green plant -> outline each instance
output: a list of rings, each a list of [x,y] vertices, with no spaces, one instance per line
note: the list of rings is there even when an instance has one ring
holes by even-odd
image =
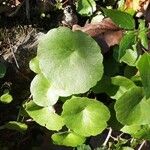
[[[37,52],[37,56],[30,63],[30,68],[37,74],[31,83],[31,93],[33,97],[33,100],[25,103],[24,107],[27,113],[32,117],[34,121],[50,130],[59,131],[51,136],[55,144],[75,147],[84,143],[87,137],[98,135],[111,124],[106,124],[109,119],[115,119],[122,124],[122,131],[130,134],[139,139],[149,139],[149,136],[144,132],[149,132],[150,114],[150,68],[150,55],[145,51],[147,48],[147,29],[143,21],[139,20],[139,25],[138,29],[135,29],[135,23],[133,17],[126,13],[117,10],[103,9],[105,15],[111,18],[120,28],[124,29],[124,35],[118,47],[114,48],[114,53],[111,57],[112,62],[119,62],[114,65],[118,68],[114,73],[114,68],[106,68],[108,65],[102,63],[103,59],[100,48],[96,42],[88,35],[80,31],[76,31],[74,32],[65,27],[56,28],[51,30],[40,39]],[[96,93],[105,93],[112,99],[116,99],[114,107],[109,107],[110,110],[99,100],[88,98],[88,92],[92,92]],[[55,109],[55,106],[62,104],[61,97],[65,97],[65,101],[62,106],[62,112],[58,113]],[[116,115],[110,118],[110,111],[113,116],[112,111],[115,111]],[[131,131],[137,129],[142,132],[134,133]],[[121,15],[125,16],[123,18],[119,17]],[[143,53],[142,47],[144,47],[144,51]],[[63,125],[66,127],[64,131]]]
[[[52,137],[55,143],[70,146],[76,146],[84,143],[86,137],[93,136],[98,134],[102,132],[107,126],[106,122],[108,121],[109,117],[109,112],[106,106],[100,102],[96,100],[83,97],[78,97],[76,96],[68,99],[63,105],[63,110],[61,115],[57,114],[54,108],[54,106],[57,102],[60,96],[66,97],[82,93],[86,93],[92,87],[100,80],[103,74],[103,66],[102,61],[103,57],[100,51],[100,47],[97,44],[91,37],[80,31],[74,32],[67,28],[63,27],[59,27],[59,28],[51,30],[41,39],[38,48],[37,57],[31,61],[30,66],[32,70],[38,73],[33,80],[31,84],[31,92],[33,96],[33,101],[25,103],[25,108],[28,113],[36,122],[50,130],[60,131],[65,124],[69,131],[56,133]]]

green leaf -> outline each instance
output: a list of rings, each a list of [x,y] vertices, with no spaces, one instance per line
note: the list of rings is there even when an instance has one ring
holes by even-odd
[[[120,132],[120,129],[124,126],[117,120],[116,115],[116,111],[114,110],[114,106],[115,102],[113,102],[107,107],[109,107],[110,113],[110,118],[108,122],[108,126],[112,126],[110,127],[114,130],[119,130]]]
[[[127,78],[122,76],[116,76],[111,78],[111,83],[114,85],[118,86],[118,89],[117,89],[115,94],[110,96],[112,97],[111,98],[118,100],[123,94],[131,88],[135,86],[134,82]]]
[[[91,16],[96,10],[96,4],[94,0],[78,0],[76,4],[76,7],[77,11],[80,15],[87,16]]]
[[[56,133],[52,135],[52,138],[55,144],[68,146],[75,147],[84,143],[86,139],[84,138],[86,137],[83,137],[75,133],[71,132],[59,132],[61,133]]]
[[[78,145],[77,150],[92,150],[89,145],[88,145],[83,144],[79,146]]]
[[[33,100],[37,105],[42,106],[49,106],[53,105],[57,102],[59,97],[56,92],[55,90],[52,90],[51,85],[47,79],[41,74],[39,74],[35,76],[31,83],[30,89],[31,93],[33,96]]]
[[[129,126],[124,126],[121,130],[122,132],[130,134],[131,136],[137,139],[145,139],[143,140],[147,139],[145,140],[150,140],[150,125],[131,125]]]
[[[146,98],[149,98],[150,96],[150,55],[148,53],[144,53],[138,62],[137,67],[139,70],[142,81],[144,87],[145,95],[146,93]]]
[[[139,24],[140,22],[139,27],[139,32],[138,37],[140,40],[142,45],[147,49],[148,49],[148,30],[145,26],[145,21],[143,20],[139,20]]]
[[[58,89],[62,92],[59,93],[60,97],[65,95],[69,96],[73,94],[85,93],[87,91],[97,83],[101,78],[103,74],[103,66],[102,62],[103,58],[98,45],[91,37],[84,33],[80,31],[76,31],[74,32],[69,29],[69,28],[64,27],[61,27],[51,30],[45,35],[41,39],[38,46],[38,50],[37,53],[39,61],[40,68],[45,77],[51,82],[52,86],[54,89]]]
[[[24,123],[13,121],[9,121],[8,123],[3,126],[5,128],[18,131],[22,133],[23,133],[27,130],[28,126]]]
[[[2,63],[0,63],[0,78],[3,78],[4,77],[6,72],[6,68],[4,64]]]
[[[97,83],[97,85],[92,88],[92,91],[95,93],[105,93],[109,95],[110,96],[114,95],[118,89],[118,86],[113,85],[111,82],[111,78],[107,76],[103,76],[101,80]]]
[[[102,8],[103,11],[106,16],[111,18],[113,22],[117,24],[120,28],[129,29],[134,29],[135,27],[135,22],[132,16],[125,12],[124,12],[117,10],[108,9]]]
[[[132,47],[135,43],[136,34],[134,32],[130,31],[131,32],[127,32],[121,40],[119,44],[118,59],[119,62],[121,58],[126,54],[126,50],[132,48]]]
[[[127,65],[124,70],[124,76],[128,78],[131,78],[136,75],[138,71],[136,67],[130,66]]]
[[[29,66],[32,71],[36,73],[40,73],[41,72],[39,66],[39,61],[37,57],[33,58],[29,63]]]
[[[46,107],[42,107],[38,106],[34,103],[32,102],[34,101],[31,101],[29,102],[24,105],[25,109],[29,115],[29,116],[33,118],[34,122],[35,121],[42,126],[43,126],[50,130],[54,130],[58,131],[59,130],[63,127],[64,123],[62,117],[55,113],[54,108],[52,106]]]
[[[123,124],[129,125],[138,124],[142,125],[150,123],[150,117],[149,119],[150,113],[150,99],[147,99],[144,97],[143,88],[139,87],[134,87],[130,89],[119,98],[116,102],[115,106],[116,114],[118,121],[122,123]]]
[[[128,49],[127,49],[124,56],[120,59],[120,62],[123,62],[129,65],[130,66],[136,66],[136,62],[138,58],[138,54],[136,50]]]
[[[119,70],[120,64],[111,56],[107,56],[107,58],[105,58],[103,62],[104,66],[104,74],[108,76],[115,76],[118,72],[119,74]]]
[[[8,91],[7,93],[3,94],[0,98],[0,102],[7,104],[12,102],[13,98],[9,93]]]
[[[102,132],[107,126],[107,122],[110,116],[109,112],[106,106],[105,106],[100,102],[93,99],[84,98],[76,97],[71,98],[73,99],[68,100],[64,103],[63,108],[62,116],[67,127],[72,130],[76,133],[83,136],[94,136]]]
[[[121,147],[121,149],[119,150],[135,150],[133,148],[125,146],[126,147]]]

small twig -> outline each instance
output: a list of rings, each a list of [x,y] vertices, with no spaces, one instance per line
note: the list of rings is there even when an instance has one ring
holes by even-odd
[[[19,108],[19,110],[16,121],[18,122],[20,118],[21,110],[21,108]]]
[[[18,69],[20,68],[16,58],[14,52],[14,46],[13,48],[10,42],[10,39],[8,37],[8,43],[10,47],[11,52],[13,56],[15,62]]]
[[[144,140],[138,149],[138,150],[142,150],[143,147],[146,142],[145,140]]]
[[[123,133],[122,133],[117,137],[121,138],[123,134],[124,136],[124,133]]]
[[[132,144],[133,143],[135,139],[133,138],[131,138],[130,143]]]
[[[107,136],[103,144],[104,148],[106,146],[111,136],[112,130],[112,128],[109,128],[109,131]]]

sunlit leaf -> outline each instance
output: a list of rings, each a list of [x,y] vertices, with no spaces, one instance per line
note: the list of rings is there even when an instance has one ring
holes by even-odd
[[[42,126],[43,126],[50,130],[55,130],[57,131],[61,129],[64,124],[63,121],[62,117],[55,113],[54,108],[52,106],[46,107],[42,107],[38,106],[34,103],[32,102],[34,101],[31,101],[29,102],[24,105],[25,109],[29,115],[29,116],[33,118],[33,120]]]
[[[83,136],[87,136],[96,135],[100,133],[106,128],[108,119],[109,119],[110,115],[108,110],[107,107],[100,102],[93,99],[84,98],[76,97],[71,98],[73,99],[68,100],[64,103],[63,108],[62,116],[67,127],[72,130],[76,133]]]
[[[103,60],[100,48],[96,42],[91,37],[84,33],[80,31],[76,31],[74,32],[69,29],[69,28],[64,27],[60,27],[55,29],[50,30],[47,34],[43,36],[39,43],[38,48],[37,54],[38,56],[40,68],[45,77],[51,82],[52,86],[54,89],[58,89],[62,91],[63,92],[59,93],[60,96],[69,95],[67,96],[74,94],[84,93],[90,89],[92,87],[101,79],[103,72],[103,67],[102,60]]]
[[[9,93],[10,92],[8,92],[4,93],[1,97],[0,95],[0,102],[7,104],[12,102],[13,98]]]
[[[52,135],[52,138],[55,144],[68,146],[75,147],[84,143],[85,141],[85,137],[83,137],[75,133],[71,132],[59,132],[61,133],[56,133]]]
[[[39,62],[37,57],[34,58],[30,61],[29,66],[32,71],[36,73],[40,73],[41,72],[39,66]]]
[[[33,100],[37,105],[42,106],[51,106],[55,104],[58,100],[59,96],[57,95],[56,91],[52,90],[50,82],[41,74],[39,74],[35,76],[31,83],[30,89],[31,93],[33,96]]]

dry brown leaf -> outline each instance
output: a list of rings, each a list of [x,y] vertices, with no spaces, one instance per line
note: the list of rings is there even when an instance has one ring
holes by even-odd
[[[15,6],[17,6],[21,4],[21,0],[15,0]]]
[[[105,19],[101,22],[97,23],[91,23],[87,24],[83,27],[82,27],[78,25],[74,25],[72,29],[73,31],[78,30],[79,30],[88,34],[94,38],[101,47],[103,52],[106,53],[109,49],[109,47],[113,46],[119,43],[123,35],[123,31],[114,23],[113,23],[111,19],[107,18]]]
[[[145,11],[147,10],[149,3],[150,5],[150,0],[126,0],[125,2],[124,9],[127,10],[133,9],[133,10],[137,12],[136,16],[139,17],[143,16],[144,14],[145,16]]]
[[[142,0],[126,0],[125,3],[125,7],[124,5],[125,9],[132,9],[136,11],[140,8],[140,1]]]

